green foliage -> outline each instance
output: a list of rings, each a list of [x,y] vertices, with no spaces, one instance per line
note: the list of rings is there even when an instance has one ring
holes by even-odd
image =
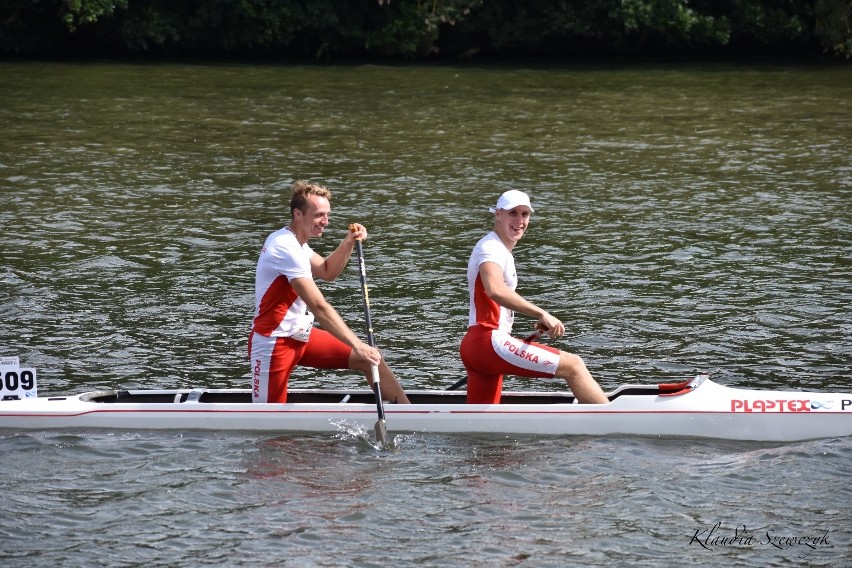
[[[378,5],[381,9],[380,25],[367,34],[365,46],[368,52],[390,55],[401,55],[405,57],[426,56],[439,50],[434,44],[439,37],[442,27],[453,26],[467,19],[475,8],[483,3],[483,0],[434,0],[430,1],[412,0],[378,0]]]
[[[810,26],[806,23],[812,19],[812,6],[797,0],[779,0],[772,2],[768,2],[761,0],[739,0],[732,3],[728,10],[736,34],[741,37],[750,37],[764,45],[776,43],[793,42],[803,39],[809,39]]]
[[[410,58],[455,57],[476,52],[495,54],[561,57],[594,54],[744,52],[828,52],[852,58],[852,0],[538,0],[534,2],[499,0],[261,0],[0,0],[0,53],[102,52],[220,55],[329,58],[351,56]]]
[[[819,0],[816,4],[816,31],[822,45],[825,49],[847,58],[852,58],[852,0]]]
[[[731,32],[729,19],[722,17],[716,17],[712,15],[699,13],[688,4],[687,0],[622,0],[621,5],[620,16],[626,32],[646,39],[650,34],[667,45],[690,44],[725,44],[729,41]]]
[[[578,0],[545,0],[534,3],[489,2],[482,9],[483,29],[497,50],[542,53],[552,55],[562,55],[590,50],[594,52],[613,53],[633,52],[646,48],[676,49],[681,46],[725,44],[731,29],[725,18],[701,13],[691,8],[687,0],[600,0],[593,2]]]
[[[581,1],[545,0],[534,4],[518,2],[490,2],[484,5],[480,19],[483,33],[498,51],[529,52],[548,51],[558,44],[570,44],[577,41],[604,41],[608,39],[619,41],[620,32],[612,33],[618,1],[585,2]]]
[[[167,0],[161,1],[154,1],[145,2],[133,2],[126,13],[118,22],[117,31],[123,48],[135,52],[146,51],[154,47],[165,48],[179,45],[185,29],[186,22],[183,18],[184,14],[174,9],[174,4]]]
[[[62,19],[69,30],[73,32],[81,25],[92,24],[96,22],[103,16],[110,16],[115,12],[116,8],[127,8],[127,0],[64,0],[60,11]]]

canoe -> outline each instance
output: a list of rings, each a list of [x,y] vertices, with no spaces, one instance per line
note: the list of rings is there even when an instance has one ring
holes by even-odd
[[[852,435],[852,394],[790,391],[765,391],[726,387],[712,381],[704,374],[679,383],[648,385],[624,385],[607,394],[611,402],[599,405],[578,405],[570,392],[504,392],[500,405],[466,405],[464,391],[434,390],[414,390],[407,393],[412,405],[385,404],[386,425],[390,432],[608,436],[621,435],[687,437],[786,442]],[[376,421],[375,397],[371,390],[326,390],[290,389],[287,404],[252,404],[249,389],[198,389],[166,390],[112,390],[88,392],[72,396],[30,398],[0,401],[0,428],[29,429],[74,429],[78,428],[272,431],[277,432],[335,432],[346,426],[370,429]]]

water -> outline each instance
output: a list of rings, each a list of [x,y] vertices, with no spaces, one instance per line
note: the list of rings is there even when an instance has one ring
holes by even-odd
[[[3,460],[3,473],[18,481],[4,490],[3,556],[11,566],[196,566],[200,565],[385,566],[390,565],[467,566],[659,565],[681,563],[752,565],[842,565],[849,549],[850,446],[847,440],[828,440],[781,446],[732,442],[578,438],[574,439],[399,435],[395,451],[377,451],[360,435],[278,437],[206,433],[89,433],[5,434],[2,441],[4,455],[15,455],[15,466]],[[690,542],[697,532],[710,530],[719,521],[727,538],[742,525],[755,542],[704,546]],[[822,537],[828,531],[827,546],[775,549],[766,536]]]
[[[365,249],[377,341],[408,388],[445,388],[463,375],[456,348],[467,320],[464,269],[470,248],[489,226],[488,208],[507,187],[527,188],[537,209],[532,228],[516,250],[522,292],[566,321],[569,335],[557,344],[580,353],[606,390],[628,381],[665,382],[704,370],[724,385],[850,391],[852,272],[852,76],[847,67],[609,66],[558,68],[304,67],[0,63],[0,351],[38,369],[42,395],[115,387],[246,387],[245,342],[252,310],[254,262],[263,237],[286,222],[288,183],[306,177],[329,185],[334,192],[332,233],[314,248],[330,253],[350,221],[362,221],[371,231]],[[174,432],[5,432],[0,435],[2,498],[0,557],[12,566],[305,565],[311,566],[640,564],[841,565],[849,555],[852,446],[848,438],[782,445],[683,440],[398,435],[395,450],[376,450],[362,433],[343,430],[336,437]],[[322,289],[357,332],[362,326],[355,267]],[[351,374],[299,371],[292,384],[332,388],[362,384]],[[766,534],[817,539],[827,532],[827,545],[815,550],[768,545]],[[753,538],[702,547],[693,537],[719,523],[716,535],[731,537],[742,524]],[[509,379],[506,388],[530,388],[527,381]]]

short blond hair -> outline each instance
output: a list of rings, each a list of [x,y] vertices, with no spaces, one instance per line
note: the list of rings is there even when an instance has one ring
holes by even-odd
[[[293,183],[290,203],[291,217],[297,208],[304,213],[306,209],[307,199],[309,195],[315,195],[331,200],[331,193],[327,187],[304,180],[298,180]]]

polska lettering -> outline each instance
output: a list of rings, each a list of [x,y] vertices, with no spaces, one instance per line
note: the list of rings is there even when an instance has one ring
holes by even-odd
[[[787,412],[791,413],[810,412],[813,410],[831,410],[833,405],[831,402],[820,402],[808,400],[794,399],[765,399],[757,400],[731,399],[731,412],[777,412],[782,413]],[[841,401],[841,410],[845,411],[852,408],[852,400],[844,400]]]
[[[261,364],[261,360],[257,359],[253,368],[253,395],[256,399],[260,394],[260,382]]]
[[[746,524],[736,526],[732,535],[723,535],[722,530],[722,523],[718,522],[709,529],[697,529],[688,544],[696,544],[707,550],[723,547],[769,546],[781,550],[796,548],[804,549],[804,556],[800,551],[799,558],[806,558],[812,551],[832,546],[829,540],[829,531],[825,530],[818,536],[809,535],[805,536],[776,535],[774,529],[768,529],[763,536],[758,536],[748,531]]]
[[[521,347],[519,347],[510,341],[506,341],[504,345],[511,353],[517,356],[529,361],[533,363],[538,363],[539,359],[537,355],[529,352],[529,351]]]

